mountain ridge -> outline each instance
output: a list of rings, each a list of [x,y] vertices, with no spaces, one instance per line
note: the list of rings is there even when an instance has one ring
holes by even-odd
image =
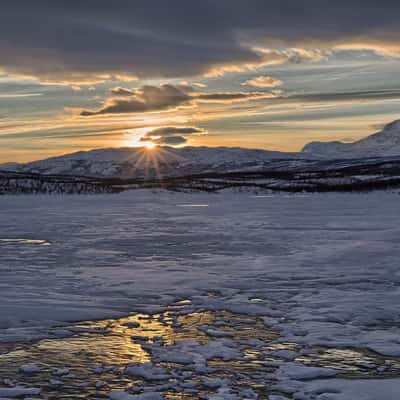
[[[350,158],[383,157],[387,157],[400,155],[400,120],[395,120],[385,125],[383,129],[368,136],[354,142],[347,143],[338,141],[324,142],[311,142],[305,145],[302,150],[302,153],[312,156],[316,156],[326,158]]]
[[[201,173],[215,170],[224,171],[260,166],[275,160],[299,158],[298,153],[286,153],[257,149],[247,149],[236,147],[189,147],[175,148],[165,146],[155,149],[138,148],[130,147],[97,149],[86,151],[82,151],[23,164],[12,164],[0,165],[0,169],[18,172],[46,174],[75,175],[97,177],[118,177],[122,178],[143,177],[171,176],[185,174]]]
[[[327,160],[329,165],[342,160],[368,159],[391,158],[400,155],[400,120],[395,120],[388,124],[380,131],[352,143],[346,143],[338,141],[326,142],[310,142],[299,152],[283,152],[235,147],[192,147],[188,146],[179,148],[164,146],[153,149],[138,147],[104,148],[77,152],[21,164],[14,163],[0,164],[0,169],[7,171],[44,174],[116,178],[156,178],[170,176],[177,176],[213,172],[225,172],[293,169],[312,164],[321,160]]]

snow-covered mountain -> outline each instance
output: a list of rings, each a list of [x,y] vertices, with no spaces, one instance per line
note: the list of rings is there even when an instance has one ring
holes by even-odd
[[[273,161],[300,158],[300,153],[284,153],[253,149],[231,148],[186,147],[182,148],[162,147],[155,149],[131,148],[119,148],[101,149],[84,152],[79,152],[23,164],[6,164],[0,165],[0,169],[17,172],[62,175],[129,178],[186,175],[208,172],[219,172],[262,168]]]
[[[386,125],[383,130],[353,143],[333,142],[313,142],[306,145],[300,153],[287,153],[253,149],[219,147],[215,148],[203,147],[185,147],[181,148],[165,147],[159,147],[155,149],[135,148],[131,147],[102,149],[74,153],[48,159],[21,164],[11,163],[0,165],[0,170],[51,175],[66,175],[92,177],[127,178],[146,178],[184,176],[202,173],[219,173],[241,171],[254,171],[277,170],[281,171],[296,170],[324,170],[338,168],[344,161],[346,166],[352,165],[354,160],[358,166],[361,158],[365,164],[385,159],[400,158],[400,119]]]
[[[395,120],[385,126],[383,130],[355,142],[349,143],[345,143],[337,141],[329,142],[312,142],[308,144],[303,148],[302,153],[312,157],[319,157],[335,159],[346,158],[388,157],[396,156],[400,156],[400,120]]]

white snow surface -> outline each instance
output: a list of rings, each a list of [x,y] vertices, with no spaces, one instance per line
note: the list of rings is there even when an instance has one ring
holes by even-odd
[[[280,332],[283,341],[341,347],[353,346],[373,350],[385,355],[400,355],[400,254],[399,195],[394,193],[286,195],[256,197],[245,194],[183,194],[142,190],[113,195],[77,196],[4,196],[0,198],[0,235],[2,239],[24,239],[45,240],[48,245],[27,241],[0,241],[0,341],[27,340],[52,335],[51,328],[66,322],[125,315],[137,311],[156,312],[181,299],[190,299],[185,311],[226,309],[242,313],[261,316],[267,325]],[[188,203],[209,205],[207,207],[179,207]]]
[[[4,397],[7,398],[14,398],[24,396],[32,395],[36,395],[40,394],[41,390],[38,388],[17,387],[12,387],[14,388],[0,388],[0,398]]]
[[[126,392],[118,390],[115,390],[110,392],[108,396],[112,400],[161,400],[164,398],[158,393],[154,392],[150,392],[136,395],[132,395]]]
[[[293,363],[289,363],[282,364],[279,369],[276,373],[277,377],[282,380],[285,379],[306,380],[324,377],[329,377],[337,375],[338,371],[332,369],[307,366],[292,362]]]
[[[321,379],[313,380],[305,382],[298,382],[297,388],[294,392],[293,398],[303,400],[399,400],[399,395],[400,379],[331,379],[327,380]],[[278,397],[277,395],[276,400],[286,399],[286,397]],[[275,400],[275,397],[268,397]]]

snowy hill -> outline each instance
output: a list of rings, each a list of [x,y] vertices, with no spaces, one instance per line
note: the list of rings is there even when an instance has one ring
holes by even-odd
[[[262,168],[272,161],[301,158],[299,153],[284,153],[253,149],[231,148],[186,147],[182,148],[163,147],[151,150],[143,148],[115,148],[94,150],[85,152],[79,152],[24,164],[9,164],[0,165],[0,169],[4,170],[29,173],[67,175],[97,177],[107,177],[130,178],[172,176],[194,174],[213,171],[219,172]]]
[[[386,125],[383,130],[353,143],[333,142],[312,142],[306,145],[300,153],[287,153],[253,149],[219,147],[215,148],[205,147],[185,147],[181,148],[163,147],[152,149],[128,147],[124,148],[113,148],[84,151],[38,161],[22,164],[11,163],[0,165],[0,170],[23,173],[128,179],[129,178],[158,178],[184,176],[206,173],[216,173],[254,171],[272,171],[315,170],[332,169],[354,165],[396,160],[400,158],[400,119]]]
[[[332,142],[312,142],[308,144],[303,148],[302,153],[311,156],[309,157],[338,158],[356,158],[379,157],[390,157],[400,155],[400,120],[396,120],[386,125],[383,130],[355,142],[351,143],[345,143],[336,141]]]

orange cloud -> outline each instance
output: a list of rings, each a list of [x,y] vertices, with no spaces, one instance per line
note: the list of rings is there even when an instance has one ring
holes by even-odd
[[[275,87],[282,85],[283,83],[281,80],[272,78],[273,77],[267,76],[259,76],[252,79],[246,81],[241,84],[249,86],[266,88]]]
[[[173,109],[184,107],[192,107],[201,102],[226,103],[238,102],[259,99],[276,97],[276,93],[264,92],[234,92],[200,93],[194,92],[190,86],[174,86],[169,84],[165,84],[160,86],[154,86],[146,85],[136,89],[128,89],[119,87],[112,89],[112,93],[124,97],[110,98],[105,100],[102,107],[97,110],[81,110],[80,115],[85,117],[90,116],[111,114],[140,113]]]

